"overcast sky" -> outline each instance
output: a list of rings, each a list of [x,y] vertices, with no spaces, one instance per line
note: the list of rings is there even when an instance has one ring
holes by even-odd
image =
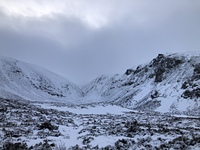
[[[84,84],[98,76],[104,74],[124,73],[126,69],[149,61],[160,53],[173,52],[196,51],[200,51],[200,0],[39,0],[0,0],[0,55],[11,57],[30,63],[37,64],[57,73],[78,84]]]

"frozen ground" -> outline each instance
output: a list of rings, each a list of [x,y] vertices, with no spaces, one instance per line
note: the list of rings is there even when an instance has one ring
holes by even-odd
[[[169,114],[165,114],[153,112],[149,113],[139,112],[132,111],[118,106],[101,104],[95,105],[90,105],[68,106],[64,104],[54,103],[34,103],[27,101],[23,101],[0,99],[1,103],[0,104],[0,149],[6,149],[13,147],[20,149],[44,150],[58,150],[59,146],[69,150],[78,149],[100,149],[104,150],[109,149],[156,149],[200,149],[200,118],[197,116],[172,116]]]
[[[119,106],[113,105],[94,105],[90,104],[90,105],[88,104],[87,106],[85,105],[71,107],[67,106],[55,106],[55,104],[51,103],[47,104],[37,104],[43,108],[48,109],[55,109],[59,111],[67,111],[77,114],[114,114],[118,115],[123,114],[126,112],[128,112],[132,111],[131,109],[123,108]]]

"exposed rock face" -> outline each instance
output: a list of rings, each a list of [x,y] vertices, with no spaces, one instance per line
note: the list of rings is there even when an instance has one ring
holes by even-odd
[[[155,110],[167,112],[169,111],[183,113],[196,111],[194,113],[200,114],[198,110],[200,107],[200,63],[200,54],[196,53],[185,53],[183,54],[172,54],[168,55],[160,54],[154,59],[150,62],[146,64],[133,68],[127,69],[123,76],[117,75],[111,77],[101,78],[101,85],[95,83],[95,89],[89,88],[94,86],[94,82],[89,83],[86,87],[91,90],[87,90],[86,99],[90,96],[90,93],[99,93],[101,101],[111,102],[115,104],[130,108],[141,110]],[[184,108],[180,107],[184,104]],[[85,90],[83,87],[83,91]]]
[[[195,76],[196,75],[200,75],[200,63],[196,65],[195,64],[194,71]]]
[[[125,73],[127,75],[129,75],[135,71],[132,69],[127,69]]]
[[[193,66],[194,70],[193,68],[193,75],[189,78],[183,83],[181,88],[185,90],[182,95],[183,98],[188,99],[199,99],[200,97],[200,64],[193,64],[194,68]]]
[[[198,89],[188,90],[184,91],[182,95],[184,98],[190,98],[191,99],[196,98],[200,98],[200,88],[196,88]]]
[[[175,68],[182,63],[182,60],[179,58],[173,57],[175,58],[166,57],[162,54],[159,54],[150,64],[149,66],[152,66],[154,68],[155,82],[162,82],[163,78],[164,80],[164,75],[171,70]]]

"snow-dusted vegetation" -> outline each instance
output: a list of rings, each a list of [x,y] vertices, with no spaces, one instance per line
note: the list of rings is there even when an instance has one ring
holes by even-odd
[[[165,114],[152,112],[147,113],[124,110],[124,108],[117,107],[104,104],[98,105],[68,106],[64,104],[54,103],[47,104],[49,108],[43,108],[44,104],[40,104],[27,101],[10,100],[6,99],[1,99],[0,108],[0,130],[0,137],[1,149],[5,150],[14,149],[25,149],[40,150],[45,149],[50,150],[62,148],[69,149],[100,149],[104,150],[109,149],[168,149],[198,149],[200,146],[200,117],[184,116],[174,116],[169,114]],[[120,109],[123,111],[111,109],[106,113],[99,113],[93,114],[91,108],[101,109],[106,107],[111,108]],[[67,107],[70,110],[80,109],[81,108],[88,109],[88,113],[74,113],[67,111]],[[66,110],[59,111],[59,107],[63,107],[65,105]]]

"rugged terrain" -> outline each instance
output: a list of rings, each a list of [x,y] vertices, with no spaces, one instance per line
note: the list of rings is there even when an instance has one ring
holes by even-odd
[[[161,112],[186,113],[184,114],[200,114],[200,59],[200,53],[185,53],[183,54],[172,54],[166,55],[160,54],[150,62],[139,66],[135,68],[127,69],[123,75],[106,76],[102,76],[97,78],[90,83],[84,86],[83,90],[85,94],[86,99],[92,100],[96,101],[95,96],[96,94],[97,99],[101,101],[105,101],[128,108],[132,108],[137,110],[146,111],[150,111],[155,110]]]
[[[80,104],[104,102],[122,106],[124,107],[142,111],[154,111],[198,115],[200,114],[200,58],[200,53],[191,53],[175,54],[160,54],[151,61],[135,68],[127,69],[125,73],[121,75],[117,74],[113,76],[101,76],[86,85],[82,89],[70,82],[66,79],[41,67],[21,62],[10,58],[0,57],[0,78],[1,82],[0,87],[0,97],[11,99],[23,99],[35,101],[45,101],[64,102],[74,104]]]
[[[188,116],[175,116],[168,114],[155,113],[151,112],[148,113],[136,112],[129,110],[125,110],[119,107],[102,104],[101,106],[87,105],[75,106],[57,103],[35,103],[28,101],[22,101],[1,99],[0,108],[0,121],[0,149],[7,150],[24,150],[28,149],[33,150],[62,150],[67,149],[71,150],[86,149],[106,150],[141,149],[157,150],[172,149],[185,149],[198,150],[200,146],[200,118]],[[99,113],[93,112],[95,110],[105,108],[108,107],[107,113],[103,112]],[[88,113],[82,113],[79,109],[85,109]],[[119,112],[120,109],[126,112]],[[80,113],[74,113],[74,111],[78,111]],[[118,112],[115,112],[117,107]],[[93,111],[90,110],[94,107]]]
[[[127,69],[122,75],[117,74],[112,76],[101,76],[97,78],[81,88],[64,78],[41,67],[5,57],[0,57],[0,149],[7,150],[59,150],[98,149],[103,150],[146,149],[150,150],[171,149],[175,149],[198,150],[200,146],[200,53],[185,53],[181,54],[160,54],[151,61],[147,63],[134,68]]]

